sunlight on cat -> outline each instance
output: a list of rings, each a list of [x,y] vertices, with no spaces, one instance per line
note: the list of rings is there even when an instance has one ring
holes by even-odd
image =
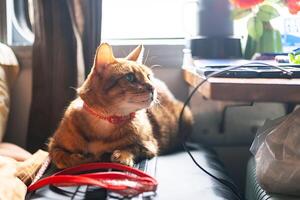
[[[103,43],[97,48],[93,66],[89,75],[80,88],[77,89],[78,97],[70,103],[59,126],[55,132],[48,145],[50,156],[54,164],[59,168],[65,168],[85,163],[103,161],[109,157],[109,161],[116,162],[130,166],[142,159],[151,158],[160,154],[167,153],[179,147],[182,134],[187,135],[191,132],[192,122],[193,122],[192,115],[189,109],[185,109],[183,117],[184,133],[178,133],[178,120],[180,112],[183,106],[182,102],[178,101],[169,90],[165,83],[155,78],[151,69],[142,63],[144,49],[142,45],[138,46],[126,58],[115,58],[113,54],[112,47],[108,43]]]

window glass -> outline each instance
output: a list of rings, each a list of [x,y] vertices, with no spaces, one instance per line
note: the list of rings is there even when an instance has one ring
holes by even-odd
[[[283,49],[284,52],[289,52],[294,49],[298,47],[299,47],[300,35],[300,16],[298,15],[291,15],[286,7],[276,7],[280,15],[280,16],[276,18],[271,20],[271,23],[274,28],[280,31],[282,39]],[[235,20],[234,23],[234,32],[235,36],[242,38],[242,42],[243,48],[246,44],[247,32],[247,23],[249,16],[247,19],[247,17],[239,20]]]
[[[190,17],[191,12],[185,12],[184,10],[189,4],[187,0],[126,0],[128,1],[120,0],[103,0],[102,31],[102,39],[137,39],[150,38],[154,39],[161,38],[184,38],[187,33],[187,23],[193,24],[193,18]],[[183,21],[188,17],[191,21],[187,20]]]

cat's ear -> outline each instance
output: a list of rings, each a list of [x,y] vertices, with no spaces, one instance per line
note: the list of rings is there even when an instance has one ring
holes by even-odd
[[[144,49],[143,45],[140,45],[134,49],[126,58],[128,60],[134,61],[140,64],[142,64],[143,59]]]
[[[105,66],[106,65],[111,64],[115,62],[116,62],[116,60],[113,54],[112,47],[107,43],[102,43],[97,49],[95,59],[95,65],[96,69],[100,69],[100,68]]]

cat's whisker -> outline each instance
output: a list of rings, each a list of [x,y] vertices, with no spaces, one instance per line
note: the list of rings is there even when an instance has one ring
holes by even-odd
[[[163,106],[158,98],[157,98],[153,100],[154,106],[158,106],[163,107]]]
[[[161,103],[159,102],[154,102],[155,107],[156,106],[163,107]]]
[[[149,62],[152,63],[152,60],[158,57],[156,56],[152,56],[149,58]]]
[[[164,67],[162,65],[154,64],[155,65],[151,65],[150,68],[153,69],[156,67]]]
[[[161,104],[160,98],[162,97],[158,96],[157,95],[156,101],[158,106],[159,105],[161,107],[167,107],[165,105]]]
[[[68,88],[75,90],[76,92],[77,94],[77,91],[78,93],[77,88],[71,86]]]
[[[154,106],[163,108],[164,106],[159,103],[155,104],[154,105]]]
[[[148,52],[147,52],[144,64],[146,65],[149,55],[150,51],[149,49]]]

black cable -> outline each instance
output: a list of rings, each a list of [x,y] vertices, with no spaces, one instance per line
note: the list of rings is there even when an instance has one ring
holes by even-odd
[[[292,77],[292,72],[284,69],[278,66],[269,64],[268,63],[258,62],[248,62],[243,64],[237,65],[233,65],[225,68],[220,71],[217,71],[212,73],[207,76],[195,87],[187,98],[180,113],[178,124],[178,129],[179,133],[182,133],[182,119],[184,111],[186,107],[195,93],[209,78],[218,76],[228,71],[237,69],[243,67],[247,66],[248,67],[257,67],[252,64],[257,64],[268,67],[272,67],[278,69],[290,77]],[[232,183],[224,179],[215,176],[202,167],[196,160],[186,145],[186,141],[185,140],[186,138],[183,134],[182,141],[182,145],[184,149],[188,154],[196,165],[199,168],[208,175],[210,176],[231,190],[238,199],[241,200],[243,199],[241,195],[236,190],[236,189]]]

